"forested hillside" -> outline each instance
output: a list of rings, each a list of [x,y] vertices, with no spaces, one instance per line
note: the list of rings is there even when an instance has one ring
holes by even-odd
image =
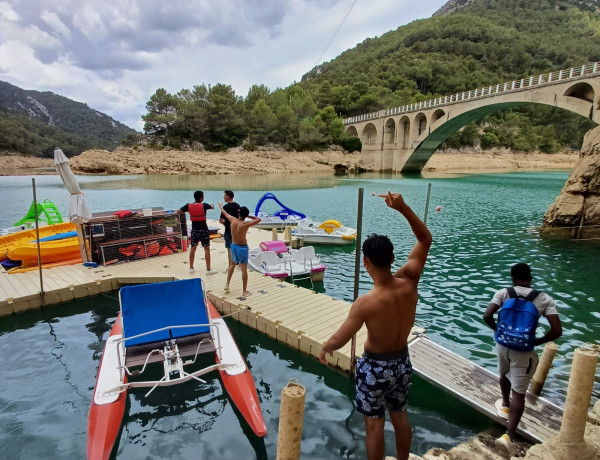
[[[208,149],[223,149],[242,144],[249,148],[270,142],[280,143],[295,149],[312,149],[338,143],[350,150],[360,147],[351,139],[345,139],[341,118],[406,104],[537,74],[581,65],[600,60],[600,15],[597,2],[584,0],[452,0],[430,19],[416,21],[376,38],[368,39],[331,61],[318,66],[303,76],[301,82],[272,92],[263,85],[254,85],[244,99],[235,93],[231,87],[224,84],[208,87],[200,85],[173,95],[160,88],[148,103],[145,130],[160,145],[202,144]],[[592,122],[562,110],[549,107],[532,106],[517,110],[507,110],[471,124],[448,140],[445,147],[480,145],[484,148],[499,146],[521,151],[541,150],[549,153],[568,148],[579,148],[585,132],[593,126]]]
[[[54,146],[59,145],[68,156],[76,155],[87,149],[98,148],[113,150],[126,138],[137,134],[134,130],[91,108],[86,105],[52,93],[25,90],[0,80],[0,151],[17,152],[30,155],[52,157]]]

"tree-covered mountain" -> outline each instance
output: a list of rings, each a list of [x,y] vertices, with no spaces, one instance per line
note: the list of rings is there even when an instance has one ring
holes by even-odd
[[[229,85],[199,86],[172,95],[160,88],[147,104],[145,132],[161,145],[202,144],[211,150],[244,144],[250,147],[270,142],[282,143],[293,149],[320,148],[332,143],[340,143],[350,150],[358,147],[345,138],[341,118],[362,114],[534,75],[600,61],[600,23],[599,2],[590,0],[451,0],[431,18],[416,21],[375,38],[369,38],[331,61],[317,66],[303,76],[300,82],[272,92],[263,85],[253,85],[245,98],[238,96]],[[566,148],[579,148],[585,132],[594,126],[593,122],[557,108],[531,105],[518,110],[506,110],[472,124],[450,138],[444,146],[453,147],[478,144],[485,148],[498,146],[524,151],[538,150],[553,152]]]
[[[344,117],[366,113],[534,75],[600,61],[600,2],[591,0],[451,0],[431,18],[413,22],[376,38],[368,39],[331,61],[315,67],[302,77],[301,86],[314,100],[318,107],[332,105],[337,113]],[[590,121],[560,109],[543,106],[530,106],[519,110],[505,111],[480,121],[479,134],[474,140],[488,146],[502,146],[525,151],[537,149],[552,152],[566,147],[579,148],[584,135],[594,124]],[[446,144],[454,147],[473,144],[472,136],[456,135]],[[490,135],[484,135],[484,126]]]
[[[9,151],[38,156],[52,157],[54,146],[59,145],[68,156],[76,155],[87,149],[98,148],[113,150],[128,136],[136,136],[136,131],[102,113],[92,109],[85,104],[77,102],[51,92],[41,92],[23,89],[0,80],[0,151]]]

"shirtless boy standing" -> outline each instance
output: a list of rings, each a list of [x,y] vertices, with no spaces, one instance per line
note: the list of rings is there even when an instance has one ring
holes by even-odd
[[[230,264],[228,268],[226,285],[224,289],[226,292],[230,290],[230,282],[236,265],[239,265],[242,272],[243,292],[243,296],[247,296],[251,294],[247,289],[248,277],[247,270],[249,253],[246,236],[249,228],[259,223],[261,219],[254,216],[249,216],[249,211],[247,207],[241,207],[239,211],[239,219],[231,215],[225,211],[221,202],[217,202],[220,208],[224,217],[230,222],[230,226],[232,238],[232,243],[230,248],[231,252],[231,257],[234,264]],[[252,219],[247,222],[245,220],[248,216]]]
[[[407,346],[407,339],[414,324],[418,297],[417,288],[432,241],[431,233],[426,226],[403,200],[402,195],[388,191],[387,195],[377,195],[385,200],[387,206],[400,212],[408,222],[417,240],[405,264],[393,275],[390,268],[394,261],[393,244],[386,236],[370,235],[363,244],[363,264],[375,284],[369,292],[358,297],[351,307],[347,318],[340,327],[323,346],[320,355],[320,362],[327,364],[326,355],[344,346],[360,329],[364,323],[368,329],[362,357],[358,360],[356,368],[356,409],[364,415],[366,427],[366,448],[368,459],[381,459],[384,455],[384,433],[385,411],[387,407],[394,428],[398,460],[408,459],[412,435],[407,415],[407,395],[412,369]]]

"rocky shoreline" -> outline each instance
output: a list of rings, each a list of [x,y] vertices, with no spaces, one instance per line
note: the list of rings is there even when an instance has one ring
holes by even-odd
[[[293,152],[272,148],[264,148],[254,151],[247,151],[241,148],[236,148],[223,152],[189,151],[138,149],[120,147],[112,152],[105,150],[90,150],[70,159],[71,168],[78,174],[120,175],[125,174],[203,174],[210,175],[233,174],[245,174],[332,173],[336,170],[359,171],[363,169],[360,153],[348,153],[338,150],[302,152]],[[579,152],[572,152],[551,154],[535,153],[516,153],[500,150],[484,151],[473,150],[469,151],[447,151],[434,154],[424,168],[426,173],[462,173],[541,170],[570,170],[577,160]],[[55,174],[52,159],[0,154],[0,175]]]

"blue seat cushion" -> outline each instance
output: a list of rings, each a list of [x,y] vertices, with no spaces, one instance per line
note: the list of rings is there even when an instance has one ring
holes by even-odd
[[[123,326],[123,334],[125,339],[147,332],[161,328],[194,324],[205,324],[209,323],[207,309],[205,304],[201,280],[197,278],[164,282],[131,286],[127,286],[120,289],[119,296]],[[173,328],[125,341],[126,347],[177,338],[209,332],[209,326],[196,327]]]

